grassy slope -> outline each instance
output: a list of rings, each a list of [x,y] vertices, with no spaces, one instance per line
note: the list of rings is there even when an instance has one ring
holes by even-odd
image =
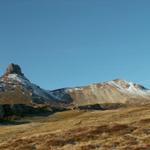
[[[108,150],[112,149],[117,150],[150,150],[150,105],[145,105],[141,106],[129,108],[122,108],[117,110],[97,111],[91,111],[87,112],[81,111],[68,111],[54,114],[54,115],[44,118],[28,118],[27,120],[31,119],[31,123],[24,124],[20,125],[9,125],[0,127],[0,149],[3,150],[40,150],[90,150],[94,149],[103,150]]]

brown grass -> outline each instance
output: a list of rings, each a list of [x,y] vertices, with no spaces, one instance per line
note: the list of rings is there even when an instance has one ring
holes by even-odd
[[[132,107],[115,110],[101,111],[90,111],[86,112],[82,111],[69,111],[58,113],[48,117],[42,118],[27,118],[31,120],[31,123],[13,126],[1,126],[0,131],[0,150],[63,150],[110,150],[108,149],[117,150],[150,150],[150,108],[148,104],[144,106]]]

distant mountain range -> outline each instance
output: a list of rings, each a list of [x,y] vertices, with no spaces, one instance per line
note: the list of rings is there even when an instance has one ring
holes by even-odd
[[[14,105],[19,104],[28,105],[33,107],[46,106],[58,108],[63,107],[76,107],[84,105],[100,104],[105,103],[120,103],[124,104],[137,103],[149,103],[150,101],[150,90],[141,85],[130,82],[123,80],[118,79],[106,82],[88,85],[89,86],[76,87],[68,88],[64,88],[51,91],[49,90],[45,90],[34,84],[29,81],[22,72],[20,66],[16,64],[10,64],[7,68],[5,72],[0,78],[0,104],[3,105]]]
[[[110,81],[101,83],[93,84],[87,86],[71,88],[60,89],[52,91],[50,91],[50,94],[57,99],[61,101],[71,101],[76,105],[84,105],[98,103],[141,103],[150,102],[150,90],[138,84],[137,84],[123,80],[117,79]]]
[[[54,90],[53,91],[45,90],[34,84],[29,81],[22,72],[20,66],[16,64],[10,64],[7,68],[5,73],[0,78],[0,103],[6,104],[13,103],[26,103],[24,104],[31,103],[55,103],[59,102],[64,103],[71,103],[77,105],[83,105],[97,103],[124,103],[137,102],[142,101],[140,102],[150,101],[150,90],[141,85],[123,80],[118,79],[106,82],[101,83],[93,84],[86,86],[79,87],[65,88]]]

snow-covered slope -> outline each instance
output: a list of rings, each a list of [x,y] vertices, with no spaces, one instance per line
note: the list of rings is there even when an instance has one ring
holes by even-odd
[[[138,95],[144,96],[149,95],[150,95],[150,90],[138,84],[132,83],[134,82],[129,82],[125,80],[123,80],[118,79],[111,81],[105,83],[107,83],[118,89],[120,92],[129,94]]]

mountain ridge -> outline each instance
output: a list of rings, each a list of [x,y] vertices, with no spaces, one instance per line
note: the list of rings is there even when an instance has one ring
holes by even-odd
[[[131,101],[134,102],[139,102],[140,100],[144,102],[146,101],[149,102],[150,100],[150,90],[139,84],[138,84],[121,79],[117,79],[109,81],[99,83],[95,83],[88,85],[68,88],[64,88],[53,90],[46,90],[39,87],[38,85],[34,84],[27,79],[22,71],[20,66],[12,63],[12,64],[8,65],[8,66],[5,72],[0,79],[0,103],[2,102],[3,94],[5,95],[8,92],[13,92],[17,90],[20,91],[21,94],[27,98],[24,99],[29,99],[30,103],[34,103],[38,104],[43,103],[49,103],[53,104],[61,103],[77,105],[82,105],[100,103],[127,103]],[[5,102],[9,101],[6,97]]]
[[[80,99],[80,101],[88,101],[88,104],[91,103],[88,99],[92,98],[93,99],[97,99],[97,103],[108,103],[106,102],[115,103],[113,102],[120,103],[129,101],[124,99],[135,99],[140,98],[144,100],[149,100],[150,98],[150,90],[141,85],[135,83],[129,82],[125,80],[116,79],[114,80],[100,83],[96,83],[84,86],[67,88],[59,89],[52,91],[50,91],[52,95],[61,100],[62,99],[68,94],[71,95],[72,99]],[[90,95],[89,97],[86,95]],[[93,102],[96,103],[96,101]],[[83,96],[80,96],[81,95]]]
[[[16,64],[10,64],[3,75],[0,78],[0,119],[6,118],[10,116],[15,116],[19,117],[31,115],[48,115],[53,113],[62,111],[70,109],[89,110],[101,110],[116,109],[121,107],[125,107],[128,105],[136,104],[140,104],[150,103],[150,90],[141,85],[123,80],[117,79],[110,81],[100,83],[96,83],[84,86],[75,87],[58,89],[54,90],[46,90],[41,88],[37,85],[33,83],[28,79],[26,77],[22,71],[20,66]]]

